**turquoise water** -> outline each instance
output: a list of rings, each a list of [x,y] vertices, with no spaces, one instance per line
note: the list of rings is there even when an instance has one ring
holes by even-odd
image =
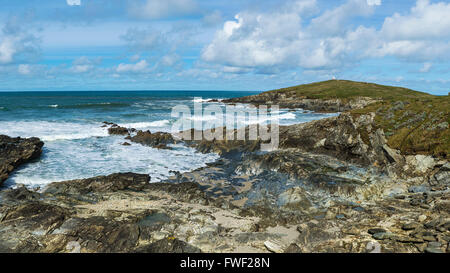
[[[137,144],[126,146],[121,145],[124,141],[123,136],[108,136],[107,129],[102,127],[102,121],[113,122],[123,126],[144,130],[169,132],[176,119],[171,116],[172,107],[179,105],[186,105],[192,109],[194,104],[194,98],[201,98],[203,102],[209,99],[220,99],[258,94],[255,92],[213,91],[113,91],[97,92],[0,92],[0,134],[24,137],[38,137],[45,142],[43,155],[40,159],[17,170],[6,182],[6,186],[13,186],[19,183],[32,187],[41,187],[50,182],[83,178],[120,172],[133,172],[150,174],[152,181],[159,181],[171,175],[170,171],[191,171],[219,158],[216,154],[202,154],[182,145],[174,145],[173,150],[159,150]],[[279,116],[280,124],[290,124],[304,122],[329,116],[300,110],[293,112],[281,109]],[[192,121],[197,118],[206,120],[210,117],[193,116]],[[215,104],[224,107],[221,103]]]

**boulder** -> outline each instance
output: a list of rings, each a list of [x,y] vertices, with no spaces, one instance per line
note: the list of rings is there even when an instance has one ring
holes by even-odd
[[[133,142],[152,147],[157,148],[167,148],[167,145],[170,144],[176,143],[175,139],[173,137],[170,133],[160,132],[152,133],[149,131],[144,131],[138,130],[135,136],[129,136],[125,138]]]
[[[10,173],[15,169],[21,165],[26,163],[32,160],[39,158],[42,152],[42,148],[44,144],[39,138],[28,138],[26,139],[18,137],[19,138],[13,138],[4,135],[0,135],[0,186],[8,178]]]

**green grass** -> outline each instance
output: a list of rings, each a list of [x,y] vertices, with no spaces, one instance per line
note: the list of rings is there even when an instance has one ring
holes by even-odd
[[[400,87],[386,86],[372,83],[358,82],[343,80],[328,80],[330,81],[319,82],[301,85],[265,92],[263,93],[281,93],[290,97],[294,96],[299,98],[320,99],[341,99],[345,100],[352,99],[359,97],[369,97],[374,99],[391,100],[407,99],[426,98],[434,97],[426,93],[420,92],[405,88]]]
[[[450,96],[436,96],[421,92],[399,87],[387,86],[370,83],[348,81],[344,80],[331,80],[286,88],[265,92],[272,95],[283,94],[289,97],[316,99],[341,99],[344,103],[362,96],[381,100],[364,108],[351,111],[352,115],[359,115],[371,112],[376,112],[375,122],[377,127],[384,130],[390,147],[398,149],[404,154],[408,155],[419,154],[431,155],[441,158],[450,159],[450,117],[449,113],[450,105]],[[363,139],[369,136],[362,135]]]

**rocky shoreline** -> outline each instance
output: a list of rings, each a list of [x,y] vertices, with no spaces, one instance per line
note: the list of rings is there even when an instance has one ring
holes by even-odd
[[[26,139],[20,138],[13,138],[4,135],[0,135],[0,186],[2,186],[3,182],[8,178],[10,173],[19,166],[37,158],[41,155],[44,143],[37,138],[30,138]]]
[[[220,160],[188,173],[176,173],[168,179],[159,183],[151,183],[148,175],[124,173],[79,180],[52,183],[39,192],[20,187],[0,191],[0,252],[194,252],[402,252],[409,253],[426,252],[435,253],[450,252],[450,165],[448,160],[425,155],[406,155],[388,146],[384,131],[375,125],[375,112],[356,116],[346,112],[334,117],[302,124],[280,127],[280,145],[277,150],[263,153],[258,150],[262,141],[192,141],[184,143],[204,152],[215,152],[221,155]],[[145,132],[108,123],[110,133],[123,135],[127,140],[160,149],[170,149],[170,145],[180,141],[177,137],[164,133]],[[367,99],[355,104],[345,104],[328,100],[319,102],[295,101],[291,105],[318,111],[344,111],[366,106],[374,101]],[[261,101],[245,99],[235,99],[227,102],[272,103],[274,98],[265,98]],[[35,158],[38,152],[34,152],[24,158]],[[38,147],[37,140],[31,141]]]

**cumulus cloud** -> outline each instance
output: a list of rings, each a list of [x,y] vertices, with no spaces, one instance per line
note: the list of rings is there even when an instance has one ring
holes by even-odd
[[[191,15],[198,12],[198,6],[195,0],[147,0],[143,2],[141,1],[131,1],[128,12],[131,16],[143,19],[159,19],[177,16]]]
[[[419,72],[424,73],[425,73],[429,72],[432,67],[432,63],[427,62],[425,63],[424,63],[422,68],[419,71]]]
[[[435,39],[450,38],[450,3],[440,2],[431,4],[429,0],[418,0],[409,14],[403,15],[396,13],[391,17],[385,19],[382,29],[383,34],[390,39],[405,40],[412,40]]]
[[[81,0],[66,0],[67,4],[67,5],[72,6],[80,6],[81,4]]]
[[[11,17],[4,26],[0,35],[0,64],[7,64],[12,63],[16,61],[16,59],[23,59],[27,61],[34,59],[40,54],[40,40],[34,35],[29,33],[29,31],[22,26],[27,22],[22,22],[21,18],[17,17]]]
[[[18,73],[23,75],[27,75],[31,73],[30,65],[26,64],[20,64],[18,67]]]
[[[382,1],[380,0],[367,0],[367,4],[371,6],[378,6],[382,4]]]
[[[147,69],[148,65],[147,61],[145,60],[141,60],[141,61],[134,64],[128,64],[122,63],[117,66],[116,71],[118,73],[124,73],[131,72],[136,73],[143,72]]]
[[[70,69],[71,72],[78,73],[85,73],[91,71],[96,67],[94,66],[101,64],[102,60],[102,58],[89,58],[85,56],[83,56],[74,60]]]
[[[17,52],[15,45],[15,43],[14,38],[10,37],[5,37],[0,43],[0,64],[4,64],[12,62],[14,54]]]
[[[440,58],[450,58],[450,3],[441,2],[431,3],[427,0],[418,0],[414,7],[408,12],[404,14],[396,14],[386,19],[380,29],[349,24],[350,16],[370,16],[374,11],[375,6],[381,5],[381,1],[349,0],[341,5],[318,14],[308,21],[298,10],[281,8],[274,11],[263,13],[242,12],[236,15],[235,20],[225,22],[222,28],[217,32],[212,42],[205,47],[202,52],[202,59],[210,63],[220,64],[231,67],[252,68],[262,71],[279,71],[285,69],[301,67],[307,69],[330,69],[342,68],[356,63],[365,58],[381,58],[387,56],[392,56],[410,61],[428,61]]]
[[[371,7],[363,0],[351,0],[336,8],[327,11],[312,19],[308,26],[304,26],[301,11],[307,8],[311,9],[316,1],[308,1],[309,5],[298,5],[302,9],[284,9],[268,13],[241,13],[237,14],[234,21],[227,21],[221,30],[217,32],[213,41],[203,49],[202,57],[205,61],[221,63],[228,66],[241,67],[274,67],[278,66],[289,67],[295,67],[299,66],[310,68],[328,67],[339,65],[340,52],[348,45],[342,44],[337,35],[341,35],[346,32],[345,23],[350,14],[357,15],[366,15],[371,13]],[[297,3],[304,3],[302,0]]]

